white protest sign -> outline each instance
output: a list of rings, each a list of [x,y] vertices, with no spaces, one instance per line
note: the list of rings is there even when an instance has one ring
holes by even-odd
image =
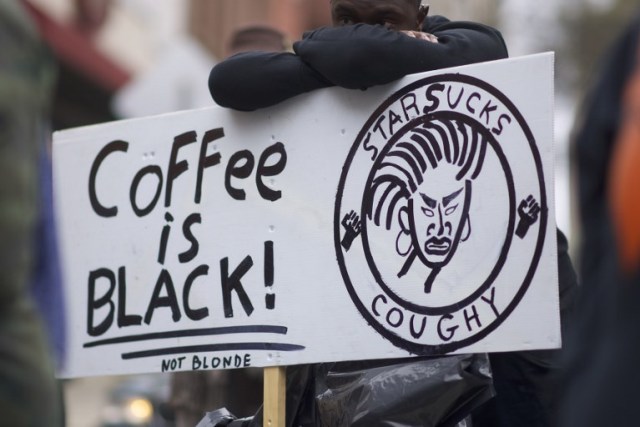
[[[557,263],[553,198],[553,54],[544,54],[409,76],[390,85],[358,91],[333,88],[307,94],[268,109],[245,114],[216,107],[64,131],[54,134],[54,185],[64,267],[69,340],[63,376],[76,376],[278,365],[438,354],[552,348],[560,346]]]

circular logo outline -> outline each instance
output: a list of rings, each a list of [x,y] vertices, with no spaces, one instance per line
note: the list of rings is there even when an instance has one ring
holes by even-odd
[[[502,324],[519,304],[529,287],[538,266],[546,236],[548,215],[547,196],[542,161],[532,131],[519,110],[506,95],[487,82],[471,76],[455,73],[446,73],[417,80],[393,93],[371,114],[358,134],[345,160],[337,189],[334,211],[334,243],[337,259],[342,277],[350,297],[361,315],[373,329],[394,345],[417,355],[428,355],[449,353],[472,344],[484,338]],[[531,263],[515,295],[500,314],[488,325],[469,337],[456,341],[439,344],[421,344],[410,341],[385,328],[372,314],[359,297],[349,276],[341,246],[341,215],[342,199],[349,169],[356,155],[364,143],[367,130],[373,126],[376,118],[390,106],[403,96],[420,88],[439,82],[456,82],[475,86],[487,92],[501,102],[514,117],[527,140],[536,170],[540,192],[540,224]],[[511,236],[513,228],[513,216],[510,215],[509,228]],[[484,284],[471,295],[465,301],[480,293]],[[384,293],[391,298],[394,294],[385,286]],[[514,209],[515,199],[510,193],[510,206]],[[409,121],[424,120],[427,113]],[[441,314],[431,308],[427,314]],[[412,302],[407,308],[403,299],[401,304],[411,311]],[[363,196],[361,210],[366,202]],[[450,306],[437,308],[439,309],[450,308]],[[380,282],[376,276],[376,281],[379,286]],[[371,270],[375,277],[375,271]],[[421,308],[415,304],[415,308]],[[385,146],[389,145],[389,140]]]
[[[510,216],[504,243],[498,261],[485,281],[477,290],[463,300],[446,306],[436,307],[429,307],[417,305],[400,297],[387,286],[376,266],[372,256],[368,238],[366,221],[363,221],[362,228],[363,243],[366,259],[372,274],[386,295],[399,305],[415,313],[430,315],[439,315],[448,313],[457,305],[467,306],[469,301],[475,300],[491,286],[506,260],[515,227],[515,192],[512,172],[504,154],[496,139],[486,127],[481,127],[481,132],[486,134],[488,144],[492,147],[504,169],[508,187]],[[464,114],[453,111],[439,111],[412,119],[393,135],[386,144],[384,149],[378,154],[366,183],[371,183],[375,174],[375,166],[378,162],[383,161],[383,156],[405,132],[405,129],[413,127],[416,123],[427,122],[435,118],[458,118]],[[361,212],[368,213],[370,201],[367,193],[363,198]]]

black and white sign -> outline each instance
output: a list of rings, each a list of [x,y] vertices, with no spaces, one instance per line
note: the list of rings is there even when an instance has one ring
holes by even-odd
[[[553,187],[553,55],[545,54],[410,76],[390,85],[357,92],[335,88],[301,96],[269,109],[244,114],[215,107],[64,131],[54,134],[54,185],[63,254],[70,341],[63,376],[74,376],[247,367],[466,352],[553,348],[560,345]]]

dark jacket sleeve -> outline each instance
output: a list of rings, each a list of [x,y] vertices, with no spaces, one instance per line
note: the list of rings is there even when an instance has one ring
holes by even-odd
[[[498,31],[484,25],[467,22],[451,22],[442,17],[431,17],[425,23],[424,30],[438,37],[438,43],[427,42],[383,27],[363,24],[341,27],[325,27],[306,34],[302,40],[294,44],[294,51],[307,63],[335,85],[347,88],[360,89],[391,82],[409,74],[498,59],[506,58],[508,54],[504,41]]]
[[[238,54],[220,63],[212,69],[209,80],[209,88],[214,101],[222,106],[247,111],[270,106],[297,95],[320,88],[336,85],[347,88],[362,89],[396,80],[408,74],[503,58],[507,56],[506,46],[499,32],[487,26],[465,22],[451,22],[442,17],[429,17],[425,22],[424,30],[437,36],[440,43],[432,43],[410,37],[383,27],[360,24],[352,26],[322,28],[305,34],[304,38],[294,45],[295,54],[254,52]]]
[[[221,106],[244,111],[249,111],[273,105],[300,94],[332,85],[316,71],[303,62],[297,55],[290,53],[247,52],[235,55],[217,64],[212,70],[209,77],[209,90],[214,101]]]

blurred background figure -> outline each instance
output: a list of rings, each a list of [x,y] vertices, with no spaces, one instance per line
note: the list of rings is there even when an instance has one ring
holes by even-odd
[[[47,425],[64,426],[60,394],[54,378],[51,354],[41,321],[40,314],[33,300],[32,287],[36,269],[42,271],[38,254],[44,240],[37,239],[41,217],[40,176],[48,170],[40,168],[48,163],[47,144],[50,134],[48,125],[54,70],[50,55],[41,42],[37,31],[20,3],[12,0],[1,0],[0,8],[0,130],[0,251],[0,424],[14,427]],[[48,293],[44,287],[52,284],[39,281],[41,292]]]
[[[585,104],[575,137],[582,243],[581,256],[582,290],[579,316],[575,333],[567,343],[570,354],[563,426],[617,426],[638,424],[640,372],[636,365],[640,355],[640,234],[640,111],[640,14],[636,16],[626,30],[608,51],[601,63],[598,76]]]
[[[280,52],[289,50],[290,44],[283,33],[275,28],[265,25],[252,25],[237,30],[232,34],[228,43],[226,56],[230,56],[240,52],[253,51]]]

